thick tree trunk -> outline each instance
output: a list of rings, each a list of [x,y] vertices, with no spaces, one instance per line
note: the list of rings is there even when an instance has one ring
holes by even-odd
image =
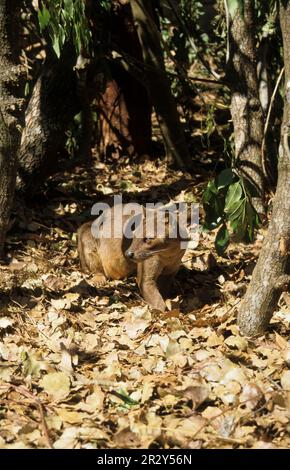
[[[273,211],[267,235],[264,241],[258,261],[253,273],[251,282],[239,311],[238,320],[241,332],[246,335],[254,335],[262,332],[266,329],[274,311],[282,291],[289,287],[290,282],[290,254],[289,250],[290,242],[290,153],[289,148],[290,120],[290,4],[280,1],[280,21],[283,38],[286,88],[285,89],[285,100],[278,169],[278,181],[276,193],[273,205]]]
[[[10,212],[13,200],[17,167],[17,154],[20,142],[21,114],[21,109],[23,104],[21,99],[22,95],[21,67],[19,60],[20,54],[19,41],[20,37],[19,32],[19,28],[20,6],[22,2],[18,0],[0,0],[0,258],[3,256],[4,244],[9,221]]]
[[[168,160],[171,163],[175,162],[180,167],[190,167],[192,163],[189,154],[186,144],[175,101],[170,88],[170,84],[166,74],[163,55],[160,43],[160,38],[157,26],[154,20],[154,15],[151,0],[130,0],[134,19],[136,23],[137,31],[142,48],[144,62],[146,66],[145,74],[145,78],[153,106],[154,106],[164,141]]]
[[[235,155],[236,163],[245,179],[249,180],[255,187],[258,196],[253,199],[253,204],[258,212],[264,213],[264,177],[262,167],[262,158],[261,149],[263,137],[263,114],[259,96],[254,28],[254,0],[244,0],[244,13],[237,8],[233,18],[229,17],[229,41],[230,51],[228,63],[227,75],[232,94],[231,103],[231,113],[233,122],[235,143]]]
[[[106,84],[106,88],[97,101],[99,116],[99,153],[106,158],[112,156],[117,157],[125,155],[138,157],[150,154],[151,144],[151,115],[152,109],[147,89],[131,72],[131,68],[127,61],[143,65],[142,50],[136,30],[129,1],[125,2],[116,0],[113,2],[110,20],[111,24],[113,46],[125,59],[121,61],[110,62],[111,77]]]
[[[113,157],[127,156],[132,157],[136,156],[139,157],[150,154],[151,140],[151,108],[145,88],[140,85],[137,80],[119,66],[114,66],[112,69],[112,75],[113,79],[107,82],[106,89],[98,101],[100,138],[99,143],[99,153],[106,158]]]
[[[20,152],[17,185],[17,189],[25,193],[26,197],[31,197],[48,176],[56,172],[58,161],[66,141],[66,131],[74,116],[80,109],[77,97],[76,75],[73,68],[76,63],[76,56],[73,47],[66,44],[59,59],[50,51],[44,64],[40,75],[34,87],[25,115],[25,126],[22,136]]]

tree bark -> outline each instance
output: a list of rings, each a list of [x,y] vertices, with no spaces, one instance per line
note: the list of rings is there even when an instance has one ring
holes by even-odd
[[[0,0],[0,259],[3,255],[5,238],[8,227],[11,208],[13,200],[17,167],[17,154],[20,143],[20,135],[22,111],[23,102],[21,98],[23,93],[23,80],[21,80],[20,49],[20,29],[19,22],[21,1],[17,0]]]
[[[26,197],[31,197],[48,176],[56,172],[58,161],[66,141],[66,131],[74,116],[80,109],[77,97],[77,86],[76,75],[73,68],[76,63],[76,56],[73,46],[66,44],[59,60],[53,51],[49,51],[41,72],[33,90],[25,115],[25,127],[22,135],[19,159],[19,164],[17,184],[17,189],[24,193]]]
[[[146,67],[145,72],[145,78],[153,106],[154,106],[163,138],[169,163],[175,162],[180,168],[191,167],[192,164],[186,144],[182,127],[179,118],[175,101],[171,91],[170,84],[165,70],[164,59],[160,43],[160,37],[158,29],[154,19],[154,13],[151,1],[145,0],[130,0],[134,19],[136,24],[138,36],[142,47],[143,59]]]
[[[140,85],[137,80],[119,66],[111,66],[112,79],[107,82],[105,91],[98,100],[97,108],[99,112],[99,134],[98,151],[105,159],[111,157],[118,158],[123,156],[136,157],[140,157],[150,154],[151,146],[151,108],[145,88]]]
[[[131,7],[129,1],[115,1],[112,4],[110,20],[110,29],[112,33],[112,42],[114,47],[124,59],[111,61],[109,65],[111,76],[108,80],[104,92],[97,98],[97,107],[99,115],[99,144],[98,148],[99,154],[105,157],[117,157],[126,155],[131,157],[135,156],[139,157],[150,154],[151,148],[151,116],[152,108],[147,90],[144,85],[132,72],[131,62],[136,63],[142,67],[143,60],[141,47],[134,23]]]
[[[285,96],[283,120],[279,153],[278,174],[278,183],[273,205],[273,211],[267,234],[263,244],[257,264],[253,272],[252,279],[240,308],[238,316],[238,323],[243,334],[250,336],[263,332],[267,327],[283,290],[289,289],[290,281],[289,249],[290,241],[290,154],[289,147],[290,119],[290,2],[280,1],[280,21],[283,39],[285,71]]]
[[[231,113],[233,122],[235,143],[235,156],[236,164],[244,178],[254,185],[257,193],[257,197],[253,198],[253,205],[260,214],[264,214],[264,177],[262,167],[262,155],[261,151],[263,136],[263,128],[264,122],[262,109],[259,97],[259,92],[257,72],[257,63],[255,43],[254,0],[244,0],[244,11],[242,14],[237,7],[233,18],[229,17],[229,58],[227,66],[227,77],[231,92]]]

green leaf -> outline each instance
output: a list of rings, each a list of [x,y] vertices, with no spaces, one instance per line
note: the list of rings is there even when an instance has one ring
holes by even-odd
[[[64,7],[67,14],[71,17],[73,16],[73,11],[74,7],[73,4],[73,0],[64,0]]]
[[[223,224],[219,230],[216,236],[215,242],[215,246],[217,253],[222,257],[229,243],[230,238],[229,235],[227,228],[225,224]]]
[[[230,16],[231,16],[232,19],[236,14],[238,10],[243,17],[244,9],[244,1],[242,0],[227,0],[227,4]]]
[[[41,11],[40,9],[38,12],[38,17],[40,29],[42,31],[46,28],[49,23],[51,16],[49,11],[44,5]]]
[[[218,190],[215,184],[215,182],[216,181],[213,180],[209,181],[207,186],[203,193],[202,200],[204,205],[210,203],[211,205],[211,201],[215,198],[218,193]]]
[[[241,219],[236,219],[237,221],[237,226],[235,232],[235,241],[238,242],[242,241],[244,238],[246,233],[247,227],[247,222],[245,218],[239,218]]]
[[[224,187],[229,185],[233,182],[234,176],[232,169],[224,169],[219,175],[217,181],[217,186],[218,190],[224,188]]]
[[[53,44],[53,48],[58,58],[60,58],[60,47],[59,38],[55,36],[54,37]]]
[[[234,220],[240,217],[240,216],[244,210],[245,201],[247,201],[244,199],[242,199],[233,204],[231,206],[227,213],[227,219],[230,220]]]
[[[257,189],[252,182],[246,179],[244,179],[244,184],[246,191],[247,192],[249,196],[254,197],[259,197],[259,193]]]
[[[138,405],[139,403],[131,398],[127,393],[127,392],[122,389],[115,393],[126,403],[126,404],[131,406],[134,405]]]
[[[28,80],[25,84],[24,96],[27,97],[29,95],[30,91],[30,83]]]
[[[247,228],[247,220],[246,215],[245,204],[242,204],[242,210],[238,217],[233,220],[231,220],[231,226],[235,234],[235,240],[236,242],[240,242],[245,236]]]
[[[231,211],[234,206],[234,204],[240,200],[243,193],[243,191],[240,183],[239,181],[229,186],[225,200],[225,209],[224,207],[225,212],[227,212]]]

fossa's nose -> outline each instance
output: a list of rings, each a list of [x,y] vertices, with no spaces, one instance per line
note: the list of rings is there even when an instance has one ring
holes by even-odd
[[[133,259],[134,255],[134,253],[132,251],[128,250],[125,252],[125,256],[130,259]]]

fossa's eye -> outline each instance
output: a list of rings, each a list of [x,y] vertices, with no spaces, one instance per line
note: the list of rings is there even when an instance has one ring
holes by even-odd
[[[149,237],[145,237],[144,240],[146,243],[150,243],[154,238],[154,237],[147,236]]]

